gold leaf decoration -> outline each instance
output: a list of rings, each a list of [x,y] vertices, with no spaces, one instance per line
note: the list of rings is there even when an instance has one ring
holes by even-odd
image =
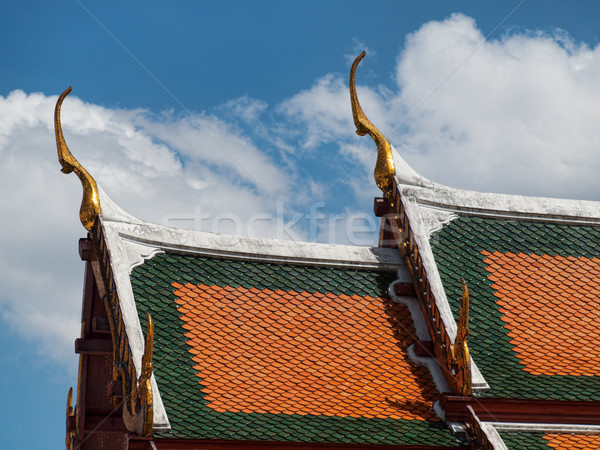
[[[452,347],[452,355],[456,369],[456,384],[459,395],[471,395],[472,389],[472,380],[470,359],[470,355],[467,343],[467,339],[469,334],[469,292],[465,280],[461,277],[462,287],[462,293],[456,339]]]
[[[369,134],[374,141],[377,147],[377,160],[374,173],[375,180],[378,187],[385,193],[393,186],[393,178],[395,174],[395,167],[389,142],[383,135],[371,122],[366,116],[358,100],[355,83],[355,75],[357,66],[364,57],[366,53],[364,50],[355,60],[352,65],[350,73],[350,96],[351,100],[353,117],[356,128],[356,133],[361,136]]]
[[[80,164],[70,151],[64,138],[61,123],[60,115],[62,103],[73,88],[69,87],[60,95],[55,108],[54,119],[56,141],[59,161],[62,166],[61,171],[66,174],[73,172],[78,176],[82,184],[83,190],[83,197],[80,209],[80,219],[83,225],[87,230],[91,230],[97,217],[101,211],[97,184],[93,177]]]

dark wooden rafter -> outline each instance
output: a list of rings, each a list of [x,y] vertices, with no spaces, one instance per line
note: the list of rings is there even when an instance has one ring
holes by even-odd
[[[96,278],[101,281],[99,283],[107,313],[107,323],[112,339],[113,372],[110,390],[114,392],[115,386],[122,386],[122,391],[121,395],[114,396],[115,407],[118,402],[123,402],[123,418],[129,431],[141,436],[148,436],[152,434],[153,422],[153,410],[152,391],[150,380],[152,373],[152,362],[153,328],[151,317],[147,314],[147,332],[141,370],[138,376],[133,360],[133,357],[125,327],[114,275],[110,261],[110,257],[102,228],[97,221],[91,233],[96,256],[92,264]]]
[[[146,365],[150,370],[142,381],[137,376],[122,317],[106,244],[97,220],[87,238],[80,240],[79,252],[86,265],[85,281],[82,311],[82,336],[75,341],[75,352],[80,355],[80,371],[77,394],[77,403],[75,409],[67,407],[67,448],[77,448],[86,442],[84,448],[94,448],[91,442],[96,436],[102,444],[123,446],[125,436],[129,433],[150,435],[152,431],[152,414],[151,392],[149,402],[147,393],[141,393],[142,389],[150,390],[151,354],[146,356]]]
[[[119,416],[114,414],[114,408],[111,397],[105,388],[112,378],[112,366],[111,362],[112,344],[110,335],[93,324],[107,322],[106,311],[99,292],[96,278],[92,267],[93,255],[92,243],[89,238],[79,240],[79,254],[85,262],[85,270],[84,289],[82,305],[82,318],[81,337],[75,340],[75,352],[80,355],[77,393],[75,409],[72,405],[72,400],[69,400],[67,408],[66,430],[67,434],[66,439],[67,448],[79,448],[85,442],[89,445],[91,433],[122,433],[124,428],[122,420]],[[72,398],[72,390],[68,397]]]

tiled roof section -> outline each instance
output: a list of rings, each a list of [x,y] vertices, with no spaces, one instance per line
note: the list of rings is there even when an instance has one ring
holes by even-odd
[[[600,401],[600,379],[590,370],[583,376],[577,365],[590,368],[600,363],[597,352],[585,352],[591,338],[575,339],[576,333],[588,335],[598,319],[593,311],[598,302],[585,295],[598,287],[593,279],[600,251],[600,229],[596,227],[507,220],[459,217],[433,235],[430,241],[446,293],[456,318],[458,313],[461,290],[460,276],[464,277],[470,289],[470,330],[469,345],[474,359],[491,389],[478,395],[497,397],[566,400]],[[524,338],[523,328],[533,323],[534,338]],[[570,311],[576,309],[584,316],[581,320],[569,320]],[[579,351],[580,358],[570,359],[560,348],[568,348],[567,354]]]
[[[156,256],[135,269],[131,276],[139,315],[152,312],[155,324],[154,371],[172,428],[161,436],[201,439],[428,445],[457,445],[444,423],[436,421],[431,411],[433,383],[427,371],[410,363],[406,356],[406,347],[414,341],[414,331],[405,307],[391,303],[385,294],[396,273],[237,261],[171,253]]]
[[[483,251],[490,274],[487,278],[492,282],[505,326],[512,343],[527,372],[536,375],[600,375],[600,318],[597,314],[600,310],[600,259],[596,258],[517,254]]]
[[[509,450],[534,450],[541,449],[574,450],[578,449],[585,450],[595,450],[600,449],[600,436],[592,434],[560,433],[524,432],[518,432],[500,431],[499,433]]]
[[[174,283],[177,299],[190,349],[209,407],[221,412],[308,414],[328,416],[436,420],[431,407],[437,397],[433,383],[424,384],[419,380],[428,379],[427,368],[412,365],[397,346],[411,341],[412,324],[408,307],[388,300],[366,296],[265,290]]]

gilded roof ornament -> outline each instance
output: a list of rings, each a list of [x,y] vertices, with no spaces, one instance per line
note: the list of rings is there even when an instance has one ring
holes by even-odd
[[[456,385],[460,395],[471,395],[472,389],[472,381],[470,355],[467,343],[467,339],[469,334],[469,294],[467,285],[464,279],[461,277],[462,287],[462,295],[459,314],[459,318],[457,326],[457,333],[455,341],[452,347],[452,354],[456,368]]]
[[[71,429],[70,424],[71,420],[74,416],[73,401],[73,389],[71,386],[68,392],[66,411],[66,416],[67,426],[65,442],[67,450],[71,450],[73,447],[73,441],[75,437],[75,430]]]
[[[132,379],[128,378],[127,371],[133,369],[133,363],[129,358],[129,361],[121,363],[117,368],[115,375],[121,378],[123,385],[123,397],[129,400],[125,402],[123,409],[123,420],[128,430],[142,436],[151,436],[153,430],[154,420],[153,398],[151,380],[153,369],[152,359],[153,355],[154,328],[151,315],[147,312],[146,316],[147,324],[144,350],[140,369],[140,373],[136,380],[134,374]]]
[[[356,133],[361,136],[369,134],[377,146],[377,152],[378,152],[374,175],[377,186],[385,193],[392,187],[393,178],[395,174],[395,167],[389,142],[383,135],[370,121],[366,116],[358,100],[355,83],[355,74],[357,66],[364,57],[366,53],[364,50],[353,62],[350,73],[350,81],[349,83],[353,117],[356,128]]]
[[[62,103],[73,88],[69,87],[59,97],[55,109],[54,118],[56,141],[59,161],[62,166],[61,171],[66,174],[73,172],[78,176],[82,184],[83,190],[83,197],[80,209],[80,219],[83,225],[87,230],[91,230],[94,224],[96,218],[101,212],[98,190],[98,187],[94,179],[80,164],[70,151],[67,145],[63,135],[60,117]]]
[[[153,321],[150,313],[146,313],[147,326],[147,330],[144,350],[142,358],[141,372],[137,382],[137,387],[138,393],[143,410],[143,418],[144,416],[142,436],[149,436],[152,434],[153,424],[153,398],[152,393],[151,378],[153,370],[153,352],[154,332]]]

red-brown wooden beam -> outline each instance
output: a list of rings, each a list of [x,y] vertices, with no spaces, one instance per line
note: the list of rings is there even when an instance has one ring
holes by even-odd
[[[79,241],[79,248],[78,246],[79,253],[81,260],[85,261],[89,261],[92,259],[93,251],[92,244],[90,239],[89,237],[87,238],[81,238]]]
[[[434,350],[433,341],[416,341],[414,344],[414,350],[416,355],[420,357],[435,357]]]
[[[108,334],[110,333],[110,329],[108,319],[105,317],[93,317],[92,320],[92,331],[95,333]]]
[[[387,198],[379,197],[374,197],[374,215],[377,217],[382,217],[387,214],[394,213]]]
[[[416,296],[416,292],[413,284],[411,283],[406,283],[398,282],[394,284],[394,293],[399,296],[410,296],[414,297]]]
[[[84,433],[126,433],[127,430],[121,417],[117,416],[104,416],[86,415],[85,426]],[[121,410],[119,409],[118,413],[120,414]]]
[[[573,424],[600,425],[600,402],[570,401],[532,400],[510,399],[480,398],[442,395],[440,399],[441,406],[445,409],[445,415],[446,421],[455,421],[459,422],[468,420],[467,405],[470,405],[481,421],[532,423],[554,423]]]
[[[79,338],[75,340],[75,353],[79,354],[98,355],[110,355],[112,352],[112,341],[109,339],[91,339]]]

